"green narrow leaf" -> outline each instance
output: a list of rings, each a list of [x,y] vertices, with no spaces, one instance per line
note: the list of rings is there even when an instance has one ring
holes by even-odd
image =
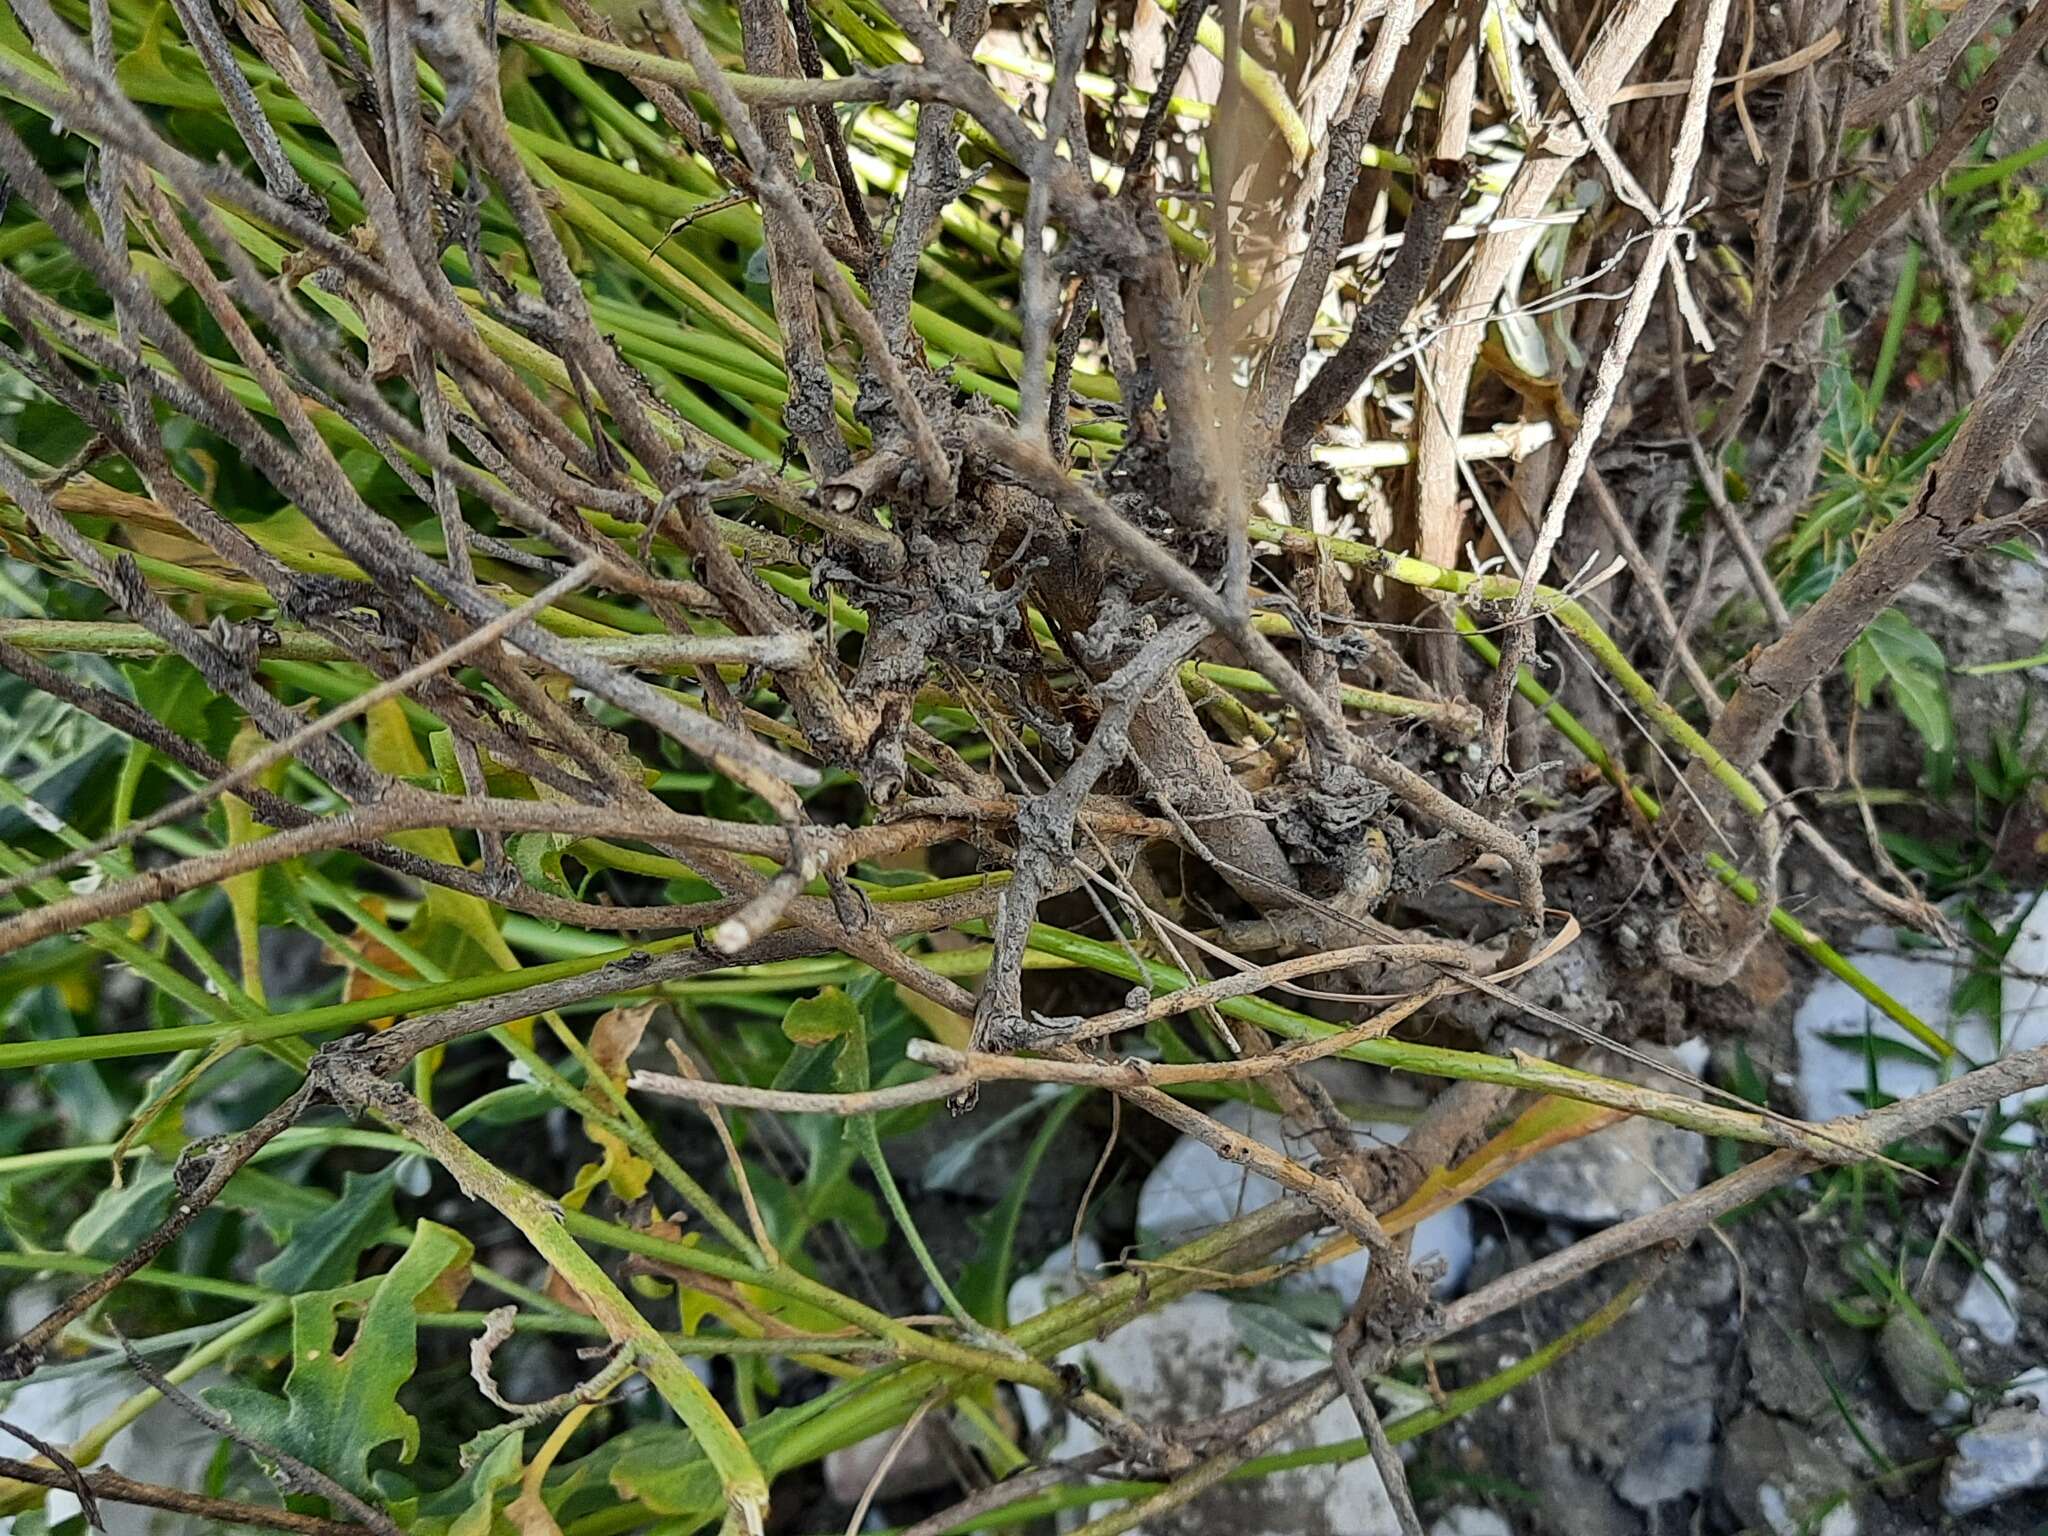
[[[1838,314],[1830,307],[1824,322],[1824,348],[1828,358],[1820,376],[1821,430],[1823,441],[1829,453],[1844,465],[1859,462],[1870,419],[1870,406],[1851,369]]]
[[[1276,1307],[1261,1303],[1237,1301],[1229,1303],[1229,1315],[1241,1341],[1256,1355],[1276,1360],[1322,1362],[1329,1358],[1329,1346],[1302,1322]]]
[[[1886,327],[1869,386],[1869,400],[1873,408],[1883,400],[1888,390],[1908,322],[1911,316],[1922,258],[1921,246],[1909,241],[1900,268]]]
[[[1043,1158],[1085,1093],[1075,1088],[1059,1096],[1026,1153],[1001,1202],[980,1224],[981,1244],[963,1273],[957,1290],[964,1305],[979,1320],[995,1329],[1008,1327],[1007,1303],[1014,1265],[1016,1235],[1027,1199]]]

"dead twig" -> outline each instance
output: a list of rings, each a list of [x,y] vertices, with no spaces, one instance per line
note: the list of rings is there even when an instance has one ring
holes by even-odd
[[[1769,312],[1767,330],[1771,346],[1783,346],[1883,234],[1912,209],[1970,143],[1995,121],[2002,98],[2048,40],[2048,5],[2036,4],[2006,41],[1997,59],[1970,85],[1968,95],[1947,126],[1912,167],[1856,223],[1806,269],[1795,286]]]
[[[1842,656],[1864,629],[1937,559],[1959,557],[2048,517],[2048,504],[2034,503],[2007,518],[1987,519],[1982,514],[1993,481],[2048,396],[2048,297],[2038,300],[1967,419],[1910,504],[1866,544],[1846,573],[1776,641],[1744,662],[1738,687],[1710,734],[1710,744],[1740,770],[1755,763],[1792,707]],[[1680,813],[1687,846],[1699,836],[1698,816],[1688,808]],[[1695,770],[1688,777],[1696,795],[1711,793],[1709,777]]]
[[[190,1492],[160,1484],[141,1481],[108,1469],[98,1469],[81,1473],[86,1491],[97,1500],[163,1510],[226,1526],[242,1526],[285,1532],[295,1536],[360,1536],[370,1526]],[[57,1468],[0,1457],[0,1478],[43,1488],[77,1490],[66,1474]]]

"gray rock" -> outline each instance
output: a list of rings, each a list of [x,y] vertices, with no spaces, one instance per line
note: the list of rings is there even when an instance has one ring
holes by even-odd
[[[1168,1426],[1244,1406],[1318,1372],[1323,1363],[1254,1354],[1244,1346],[1228,1302],[1218,1296],[1199,1294],[1181,1298],[1134,1320],[1105,1339],[1085,1341],[1059,1356],[1104,1382],[1127,1413],[1141,1422]],[[1232,1536],[1399,1536],[1399,1523],[1378,1472],[1368,1456],[1345,1464],[1295,1467],[1261,1479],[1223,1484],[1188,1511],[1146,1524],[1149,1536],[1205,1536],[1224,1530]],[[1044,1426],[1039,1453],[1050,1458],[1083,1454],[1101,1443],[1092,1427],[1077,1419],[1060,1420],[1057,1407],[1026,1389],[1018,1394],[1026,1423]],[[1063,1253],[1012,1288],[1011,1317],[1024,1318],[1072,1288],[1069,1258]],[[1358,1434],[1348,1403],[1339,1398],[1302,1429],[1273,1448],[1277,1452],[1333,1443]]]
[[[1536,1529],[1546,1536],[1639,1536],[1646,1526],[1642,1516],[1619,1500],[1606,1479],[1580,1466],[1569,1448],[1559,1442],[1537,1448],[1527,1463],[1526,1474],[1518,1468],[1517,1477],[1525,1477],[1538,1496]]]
[[[1282,1193],[1276,1184],[1218,1156],[1205,1142],[1185,1137],[1163,1156],[1140,1190],[1136,1222],[1142,1239],[1158,1245],[1186,1241],[1274,1200]],[[1415,1229],[1412,1250],[1416,1263],[1439,1259],[1445,1271],[1435,1290],[1440,1297],[1455,1296],[1471,1264],[1473,1245],[1470,1216],[1461,1204],[1427,1218]],[[1280,1117],[1233,1101],[1214,1110],[1217,1120],[1295,1159],[1313,1161],[1313,1150],[1303,1139],[1289,1135]],[[1359,1252],[1296,1278],[1292,1283],[1335,1290],[1347,1303],[1358,1293],[1370,1264],[1367,1256]],[[1356,1127],[1361,1137],[1398,1143],[1406,1127],[1365,1123]],[[1313,1245],[1312,1239],[1295,1251],[1304,1252]]]
[[[1941,1495],[1943,1509],[1954,1517],[1981,1511],[2015,1494],[2048,1485],[2048,1414],[2037,1407],[2008,1406],[1996,1409],[1977,1426],[1959,1436],[1942,1478]]]
[[[1430,1527],[1430,1536],[1512,1536],[1512,1530],[1506,1519],[1490,1509],[1476,1506],[1460,1506],[1447,1511]]]
[[[1602,1227],[1647,1214],[1699,1187],[1706,1173],[1707,1146],[1703,1137],[1662,1122],[1635,1117],[1538,1155],[1489,1187],[1488,1195],[1504,1205],[1542,1217],[1586,1227]],[[1696,1071],[1699,1057],[1681,1052],[1652,1054],[1670,1057],[1688,1071]],[[1654,1079],[1658,1087],[1672,1088],[1670,1080],[1630,1072]]]
[[[945,1486],[952,1478],[940,1425],[934,1417],[920,1421],[900,1447],[891,1454],[902,1432],[895,1427],[829,1453],[824,1462],[825,1483],[833,1499],[843,1506],[853,1507],[873,1484],[877,1503]]]
[[[1903,1310],[1893,1313],[1878,1334],[1877,1356],[1900,1399],[1916,1412],[1947,1420],[1965,1411],[1968,1405],[1968,1384],[1960,1376],[1952,1356],[1944,1348],[1928,1322]]]
[[[2017,1339],[2019,1327],[2019,1292],[2012,1278],[1996,1261],[1985,1260],[1981,1270],[1973,1271],[1953,1312],[1957,1319],[1972,1326],[1990,1344],[2001,1347],[2012,1344]]]
[[[1824,1442],[1801,1427],[1766,1413],[1751,1411],[1740,1416],[1724,1428],[1717,1485],[1741,1526],[1771,1531],[1776,1536],[1858,1536],[1862,1523],[1856,1496],[1858,1479]]]
[[[1703,1400],[1684,1405],[1637,1440],[1614,1486],[1623,1501],[1646,1511],[1706,1488],[1715,1457],[1713,1404]]]
[[[1771,1412],[1809,1423],[1833,1411],[1828,1384],[1811,1349],[1793,1347],[1781,1333],[1765,1328],[1748,1329],[1742,1341],[1751,1374],[1751,1391],[1759,1405]]]

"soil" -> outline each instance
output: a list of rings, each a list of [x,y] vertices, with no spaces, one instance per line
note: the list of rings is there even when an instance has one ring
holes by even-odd
[[[1857,1253],[1898,1253],[1905,1232],[1928,1240],[1950,1189],[1906,1207],[1901,1220],[1868,1201],[1860,1228],[1853,1208],[1819,1209],[1804,1195],[1758,1209],[1667,1262],[1647,1299],[1611,1330],[1516,1392],[1427,1441],[1413,1477],[1440,1505],[1489,1503],[1519,1531],[1551,1536],[1653,1536],[1657,1533],[1803,1531],[1893,1536],[1953,1529],[1993,1536],[2034,1534],[2048,1516],[2048,1492],[2014,1496],[1965,1520],[1944,1520],[1938,1500],[1939,1467],[1955,1429],[1908,1405],[1879,1348],[1876,1329],[1845,1324],[1840,1311],[1866,1295],[1848,1267]],[[1973,1387],[1989,1393],[2048,1355],[2048,1250],[2026,1189],[2045,1169],[1999,1175],[1976,1206],[1984,1226],[2005,1233],[1987,1249],[2023,1287],[2022,1328],[2013,1344],[1995,1349],[1949,1318],[1968,1271],[1957,1261],[1944,1266],[1922,1303]],[[1478,1363],[1494,1369],[1569,1328],[1589,1311],[1590,1295],[1547,1295],[1468,1339]],[[1482,1248],[1475,1283],[1579,1234],[1535,1232],[1508,1218],[1498,1241]],[[1773,1487],[1791,1495],[1789,1510],[1759,1496]]]

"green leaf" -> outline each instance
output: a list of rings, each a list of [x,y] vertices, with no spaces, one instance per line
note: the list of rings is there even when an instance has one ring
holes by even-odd
[[[1953,994],[1952,1007],[1959,1017],[1975,1012],[1997,1028],[2003,1015],[2003,970],[2011,949],[2041,896],[2033,900],[2023,904],[2013,915],[2007,927],[2001,932],[1973,907],[1965,910],[1964,919],[1973,959],[1970,969],[1959,978]]]
[[[1850,648],[1844,661],[1859,703],[1868,708],[1880,683],[1885,686],[1932,756],[1952,758],[1957,740],[1946,687],[1947,663],[1939,646],[1900,612],[1889,610],[1880,614]]]
[[[1955,856],[1954,852],[1906,834],[1884,831],[1880,837],[1887,851],[1905,867],[1931,875],[1938,879],[1954,881],[1963,879],[1969,874],[1971,866]]]
[[[1838,315],[1830,308],[1824,323],[1824,343],[1829,359],[1822,370],[1819,389],[1822,412],[1821,431],[1824,444],[1832,456],[1847,464],[1857,464],[1867,452],[1874,434],[1870,433],[1871,405],[1853,374]]]
[[[214,1388],[207,1397],[256,1439],[314,1465],[360,1495],[371,1496],[369,1458],[383,1446],[397,1444],[401,1461],[410,1461],[419,1448],[419,1424],[398,1402],[398,1392],[412,1377],[417,1361],[417,1326],[419,1314],[450,1309],[466,1284],[472,1245],[466,1237],[437,1223],[421,1222],[409,1249],[385,1276],[293,1298],[292,1367],[282,1397],[242,1385]],[[355,1334],[344,1350],[336,1347],[343,1321],[356,1319]]]
[[[794,1044],[813,1047],[822,1046],[836,1039],[858,1033],[863,1026],[859,1008],[847,994],[836,986],[828,986],[813,997],[800,999],[790,1005],[783,1019],[782,1031]]]
[[[235,717],[232,707],[214,693],[196,668],[179,656],[163,656],[148,664],[132,663],[122,666],[137,702],[168,729],[219,752],[225,749],[233,734]]]
[[[1921,246],[1908,241],[1895,285],[1894,294],[1878,358],[1873,368],[1868,394],[1872,407],[1883,400],[1895,370],[1900,348],[1911,314],[1922,258]]]
[[[106,1259],[117,1258],[165,1220],[174,1193],[173,1176],[174,1160],[152,1160],[130,1171],[121,1187],[108,1186],[72,1224],[63,1241],[68,1252]],[[252,1214],[281,1244],[298,1224],[316,1220],[328,1207],[327,1197],[319,1191],[288,1183],[255,1166],[238,1169],[221,1195],[218,1207]]]
[[[1240,1339],[1254,1354],[1277,1360],[1323,1362],[1329,1358],[1329,1345],[1302,1322],[1276,1307],[1263,1303],[1238,1301],[1229,1304],[1229,1315]]]
[[[873,1197],[852,1181],[851,1171],[864,1152],[864,1138],[857,1132],[863,1117],[793,1116],[789,1125],[810,1155],[804,1178],[796,1188],[791,1230],[798,1241],[811,1226],[837,1219],[863,1247],[878,1247],[887,1237],[887,1226]],[[793,1002],[785,1013],[782,1029],[795,1046],[774,1080],[777,1087],[811,1086],[820,1073],[829,1069],[831,1088],[840,1091],[866,1086],[867,1053],[865,1021],[858,1004],[838,987],[826,987],[814,996]]]
[[[348,1172],[339,1198],[318,1216],[293,1229],[284,1250],[256,1270],[256,1282],[280,1294],[291,1295],[341,1286],[353,1279],[363,1252],[381,1240],[395,1222],[392,1179],[388,1173],[366,1176]]]
[[[563,834],[540,832],[514,834],[506,839],[506,852],[514,866],[529,884],[565,898],[574,898],[564,871],[561,854],[575,839]],[[549,927],[559,929],[560,923],[550,922]]]
[[[464,1476],[452,1485],[417,1501],[417,1512],[394,1508],[392,1512],[410,1536],[488,1536],[494,1527],[499,1493],[519,1481],[523,1468],[523,1431],[507,1424],[481,1432],[461,1448],[461,1461],[466,1470]]]
[[[1827,1043],[1871,1058],[1895,1060],[1931,1070],[1937,1070],[1940,1064],[1932,1054],[1911,1043],[1873,1034],[1839,1031],[1821,1033],[1819,1038]]]
[[[131,1172],[120,1188],[108,1188],[73,1222],[64,1239],[64,1247],[73,1254],[112,1260],[130,1249],[159,1224],[167,1213],[172,1187],[171,1165],[154,1161],[137,1173]]]
[[[93,1062],[56,1063],[41,1069],[63,1119],[80,1139],[93,1142],[110,1141],[119,1135],[129,1115],[109,1088],[103,1070]],[[57,986],[40,986],[25,995],[9,1013],[10,1034],[41,1040],[54,1040],[77,1037],[79,1029]]]
[[[1013,1270],[1016,1235],[1023,1211],[1042,1160],[1084,1094],[1079,1088],[1061,1094],[1026,1152],[998,1207],[978,1223],[981,1241],[976,1254],[962,1274],[957,1291],[964,1306],[982,1322],[998,1329],[1008,1326],[1007,1301]]]
[[[1810,551],[1782,585],[1782,595],[1788,609],[1796,612],[1812,604],[1829,590],[1851,563],[1851,551],[1844,541],[1825,554],[1816,548]]]
[[[325,1191],[279,1177],[258,1166],[247,1166],[235,1173],[220,1198],[220,1203],[254,1217],[280,1246],[288,1242],[294,1230],[325,1215],[333,1201]]]

